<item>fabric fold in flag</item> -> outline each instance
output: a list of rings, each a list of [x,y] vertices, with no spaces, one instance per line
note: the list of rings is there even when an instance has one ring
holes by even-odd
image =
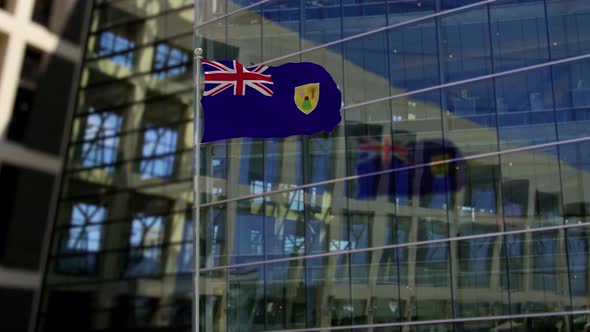
[[[241,137],[260,138],[280,138],[295,135],[309,135],[320,132],[331,132],[341,121],[340,109],[342,104],[341,93],[332,77],[322,66],[311,63],[289,63],[275,67],[262,65],[247,68],[235,60],[214,61],[202,60],[205,86],[201,100],[204,114],[204,132],[201,143]]]

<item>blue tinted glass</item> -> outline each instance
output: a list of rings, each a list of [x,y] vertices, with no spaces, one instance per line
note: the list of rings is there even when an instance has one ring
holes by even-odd
[[[547,0],[547,16],[549,27],[549,39],[551,50],[551,55],[553,59],[558,59],[590,53],[590,38],[587,31],[590,31],[590,8],[587,0]]]
[[[445,116],[447,135],[445,137],[455,144],[464,156],[484,152],[497,151],[497,136],[495,130],[489,130],[496,126],[496,112],[493,93],[494,89],[492,80],[485,80],[467,84],[454,86],[444,89],[444,95],[447,111]]]
[[[313,45],[322,44],[342,38],[341,0],[323,0],[321,1],[304,1],[303,6],[302,37],[304,38],[303,42],[308,41]],[[304,49],[310,47],[304,45]]]
[[[97,55],[100,56],[107,56],[114,53],[123,53],[108,57],[110,60],[117,64],[129,67],[133,64],[134,56],[134,52],[124,52],[131,49],[135,46],[134,42],[130,40],[118,35],[108,31],[101,33],[99,39]]]
[[[73,206],[72,211],[71,224],[74,226],[80,226],[71,228],[69,232],[69,236],[66,247],[72,250],[89,251],[94,252],[99,251],[100,247],[101,231],[102,226],[93,224],[100,224],[106,219],[106,209],[103,207],[82,203],[78,203]]]
[[[496,72],[503,71],[519,67],[523,67],[547,61],[549,58],[547,31],[545,16],[544,0],[528,0],[526,1],[502,1],[494,3],[490,7],[490,14],[492,41],[492,47],[494,58],[494,69]]]
[[[235,263],[240,263],[250,261],[259,261],[264,255],[263,249],[264,243],[264,217],[245,212],[237,215],[235,226],[236,234],[233,245],[234,250],[233,261]]]
[[[144,140],[142,150],[142,159],[139,166],[142,177],[144,179],[155,177],[166,177],[172,175],[174,168],[175,155],[173,154],[176,150],[177,134],[174,130],[167,128],[149,126],[144,133]]]
[[[394,94],[436,85],[439,83],[438,49],[436,35],[436,25],[434,19],[426,22],[414,25],[403,27],[389,31],[389,46],[390,68],[391,72],[390,77],[393,93]]]
[[[491,73],[491,55],[488,14],[487,7],[483,6],[468,11],[447,16],[443,16],[440,20],[442,49],[440,50],[445,82],[461,80],[466,78],[475,77]]]
[[[153,76],[157,78],[164,78],[172,76],[180,75],[187,72],[189,63],[189,55],[185,52],[169,46],[165,44],[158,44],[156,48],[153,63],[153,70],[157,71]]]
[[[189,273],[193,271],[193,256],[194,258],[193,251],[194,251],[192,241],[194,237],[193,234],[194,230],[192,220],[185,220],[182,229],[182,237],[181,239],[182,243],[180,246],[180,250],[178,254],[176,270],[179,273],[186,272],[184,273]],[[201,257],[203,257],[205,253],[201,253]],[[214,237],[207,237],[214,240]],[[203,260],[200,261],[203,263]]]
[[[134,276],[153,275],[159,273],[161,258],[161,248],[164,232],[164,224],[163,217],[159,216],[152,216],[141,214],[137,214],[131,223],[131,232],[129,238],[129,246],[136,249],[129,250],[129,254],[125,276]]]
[[[550,69],[541,69],[508,76],[503,76],[496,79],[496,102],[498,114],[499,135],[501,148],[509,148],[518,145],[528,145],[544,143],[555,140],[555,115],[553,107],[553,95],[552,86],[546,83],[551,80]]]
[[[119,140],[119,136],[113,136],[120,132],[122,121],[122,117],[117,114],[107,112],[90,114],[86,118],[86,127],[84,131],[83,139],[85,142],[81,144],[81,149],[79,158],[83,166],[90,167],[105,165],[103,168],[111,173],[114,169],[112,165],[117,159],[117,153]]]
[[[433,14],[435,11],[436,5],[435,7],[436,0],[387,0],[388,24],[394,24],[403,22],[423,16]]]
[[[61,248],[60,253],[68,255],[76,255],[59,259],[57,267],[61,272],[76,273],[90,273],[95,271],[98,257],[96,253],[100,251],[102,246],[101,243],[103,236],[103,227],[102,222],[107,218],[107,211],[105,207],[84,203],[77,203],[72,206],[71,219],[71,225],[67,233],[66,237],[61,244]]]
[[[349,105],[386,96],[389,94],[389,90],[387,58],[387,45],[386,34],[382,32],[365,37],[345,42],[343,46],[346,60],[344,69],[345,83],[345,98],[344,102]]]
[[[552,67],[553,72],[556,110],[558,125],[559,138],[564,139],[588,136],[590,135],[590,126],[586,125],[590,118],[590,62],[586,60],[576,62],[557,65]]]
[[[301,12],[300,4],[298,0],[279,0],[271,1],[262,5],[262,14],[264,18],[262,22],[262,45],[263,61],[267,61],[288,54],[299,51],[301,42],[300,26]]]
[[[440,6],[442,10],[446,10],[474,4],[482,1],[480,0],[440,0]]]
[[[567,236],[569,260],[570,285],[575,308],[585,307],[588,303],[588,263],[587,265],[589,248],[587,228],[581,228],[583,229],[567,231],[568,236]]]
[[[386,7],[385,0],[372,0],[358,1],[342,0],[342,13],[344,37],[353,35],[383,27],[386,25]]]

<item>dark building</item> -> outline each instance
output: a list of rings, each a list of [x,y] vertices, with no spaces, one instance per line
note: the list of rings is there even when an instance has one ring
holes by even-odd
[[[66,139],[63,132],[68,131],[83,49],[82,44],[85,37],[90,11],[89,2],[81,1],[4,0],[0,2],[0,238],[0,329],[7,331],[27,331],[36,311],[46,254],[47,235],[54,218],[54,212],[63,162]]]
[[[192,279],[192,166],[194,85],[192,59],[194,46],[203,47],[206,60],[235,59],[246,65],[311,61],[326,67],[343,92],[343,121],[333,132],[282,139],[239,139],[203,144],[200,164],[201,202],[200,331],[587,331],[590,325],[589,269],[590,191],[590,33],[590,2],[583,0],[244,0],[196,1],[167,0],[139,1],[95,1],[64,170],[38,320],[37,331],[190,331],[191,325]]]

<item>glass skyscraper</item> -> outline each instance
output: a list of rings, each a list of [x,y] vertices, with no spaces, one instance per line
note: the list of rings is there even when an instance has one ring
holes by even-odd
[[[192,236],[193,50],[197,45],[208,60],[235,59],[246,65],[310,61],[326,67],[343,93],[342,122],[333,132],[281,139],[238,139],[202,144],[200,166],[200,331],[589,331],[590,319],[590,0],[197,0],[195,11],[191,0],[96,1],[70,141],[38,324],[38,331],[187,331],[191,330],[192,270]]]

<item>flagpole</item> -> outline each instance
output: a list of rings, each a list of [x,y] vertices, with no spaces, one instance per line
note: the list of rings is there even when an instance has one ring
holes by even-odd
[[[194,258],[193,275],[193,332],[199,332],[200,322],[200,276],[199,272],[200,266],[200,255],[199,251],[200,247],[200,190],[199,185],[200,163],[200,121],[201,105],[200,101],[201,95],[200,83],[201,67],[201,62],[203,50],[197,47],[194,52],[194,57],[196,69],[195,88],[194,117],[193,121],[194,131],[194,146],[193,189],[193,254]]]

